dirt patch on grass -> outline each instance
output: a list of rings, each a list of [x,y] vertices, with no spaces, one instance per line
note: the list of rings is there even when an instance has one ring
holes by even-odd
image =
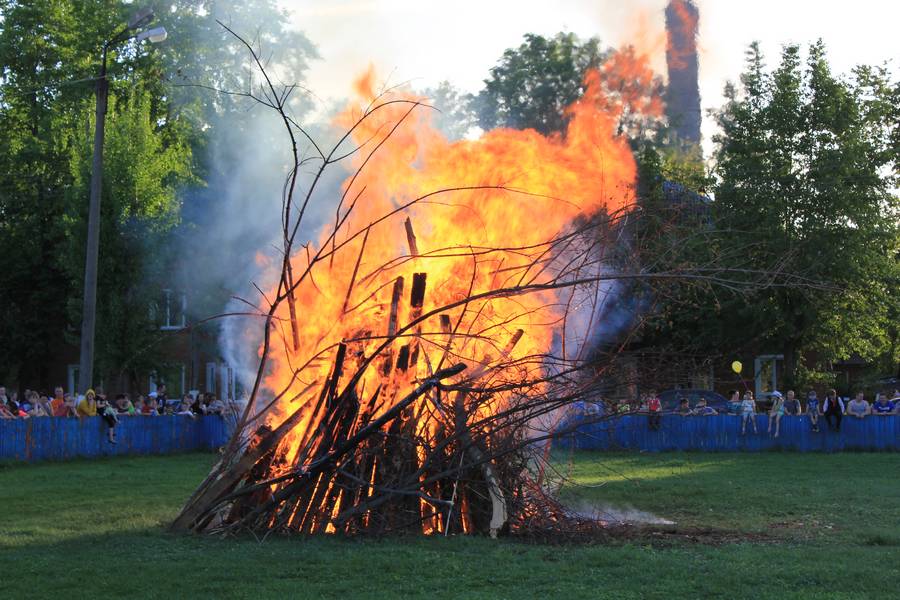
[[[544,532],[532,531],[525,535],[516,535],[515,538],[527,542],[549,545],[584,544],[607,544],[636,543],[664,547],[678,545],[701,545],[718,546],[740,543],[777,543],[784,541],[766,533],[741,531],[713,528],[670,526],[638,525],[617,525],[583,524],[573,529],[560,529]]]

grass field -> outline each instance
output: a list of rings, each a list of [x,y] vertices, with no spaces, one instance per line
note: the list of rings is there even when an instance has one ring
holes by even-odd
[[[580,506],[643,510],[677,522],[674,531],[711,530],[728,535],[716,538],[672,536],[663,542],[649,536],[603,545],[544,546],[508,540],[450,538],[369,540],[315,539],[226,540],[168,535],[162,528],[208,469],[214,457],[203,454],[32,465],[0,465],[0,598],[41,597],[94,597],[489,598],[897,598],[900,587],[900,454],[668,454],[652,456],[584,453],[558,458],[575,483],[562,490],[567,501]]]

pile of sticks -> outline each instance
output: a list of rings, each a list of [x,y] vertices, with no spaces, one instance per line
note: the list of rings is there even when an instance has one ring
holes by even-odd
[[[494,364],[481,364],[470,370],[463,361],[448,367],[426,365],[430,375],[420,381],[413,380],[419,361],[429,362],[416,337],[398,338],[398,317],[405,287],[403,276],[395,279],[385,338],[408,342],[386,347],[380,354],[363,360],[359,341],[337,345],[328,379],[318,386],[315,403],[304,403],[275,427],[260,426],[240,444],[229,449],[171,526],[177,530],[229,532],[233,531],[359,534],[411,531],[435,534],[482,532],[495,536],[507,526],[520,494],[517,485],[525,465],[518,452],[499,453],[504,444],[517,444],[519,435],[506,440],[491,417],[479,419],[479,410],[492,400],[490,391],[478,387],[478,381],[507,359],[523,333],[520,329],[513,335]],[[410,320],[420,319],[426,290],[427,273],[414,273],[409,298]],[[376,370],[381,383],[368,395],[358,387],[366,370]],[[436,319],[446,339],[445,351],[453,345],[450,319],[444,314]],[[345,372],[351,362],[357,370]]]

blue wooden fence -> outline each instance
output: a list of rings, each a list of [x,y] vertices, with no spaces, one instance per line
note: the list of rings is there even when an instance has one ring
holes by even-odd
[[[824,418],[819,418],[819,433],[812,432],[808,417],[786,415],[782,418],[780,435],[775,439],[767,433],[767,415],[756,415],[756,421],[759,433],[754,433],[749,422],[746,435],[741,435],[740,417],[728,415],[697,417],[683,417],[676,415],[663,415],[659,431],[649,430],[647,417],[642,415],[627,415],[598,422],[581,424],[574,432],[563,434],[555,443],[556,447],[596,450],[635,450],[653,452],[678,450],[685,451],[743,451],[784,450],[805,452],[812,451],[830,452],[845,450],[865,450],[900,451],[900,416],[856,418],[844,417],[839,432],[829,431]],[[560,425],[559,432],[577,425],[577,421],[570,420]]]
[[[194,419],[186,416],[170,416],[148,417],[122,417],[116,429],[118,443],[114,445],[107,441],[107,427],[100,417],[76,418],[61,418],[49,417],[11,420],[0,420],[0,460],[31,461],[71,459],[77,457],[161,454],[219,448],[228,440],[228,430],[225,420],[216,416],[207,416]]]

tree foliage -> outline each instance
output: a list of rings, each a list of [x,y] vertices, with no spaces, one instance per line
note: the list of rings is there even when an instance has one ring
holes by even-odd
[[[777,69],[767,73],[757,44],[750,47],[740,92],[732,86],[727,91],[728,103],[717,116],[722,133],[716,137],[718,183],[715,188],[715,216],[718,228],[732,236],[755,241],[743,262],[749,267],[766,268],[782,263],[814,280],[830,283],[834,291],[816,294],[797,289],[784,289],[755,296],[739,307],[756,339],[785,355],[786,380],[793,384],[800,357],[818,356],[818,366],[856,354],[871,360],[891,351],[896,365],[896,332],[898,264],[897,132],[896,91],[884,69],[861,67],[845,78],[832,74],[822,42],[811,47],[804,67],[799,46],[786,46]]]
[[[559,33],[550,39],[534,34],[526,34],[524,43],[515,49],[507,49],[496,66],[492,67],[484,89],[473,99],[479,126],[485,130],[500,127],[520,129],[531,128],[545,135],[564,131],[566,122],[565,109],[584,93],[583,80],[587,69],[598,67],[606,58],[608,52],[601,50],[598,38],[592,38],[583,42],[572,33]]]
[[[172,266],[181,258],[172,253],[174,234],[185,227],[181,210],[186,189],[205,186],[213,171],[208,142],[219,131],[233,132],[240,122],[232,117],[246,114],[239,98],[204,92],[197,85],[243,89],[242,55],[215,19],[254,32],[267,57],[278,56],[279,75],[298,79],[315,50],[301,33],[288,29],[285,13],[274,0],[230,1],[164,0],[154,3],[158,24],[166,26],[170,38],[160,46],[126,41],[110,51],[109,62],[110,101],[107,119],[102,201],[96,368],[100,375],[126,378],[157,363],[159,330],[154,327],[151,308],[163,288],[171,285]],[[0,0],[0,122],[5,138],[0,148],[0,169],[5,173],[0,189],[0,286],[6,297],[0,305],[0,330],[5,332],[0,348],[0,380],[50,387],[46,370],[66,341],[78,344],[94,120],[94,78],[99,70],[100,48],[122,28],[136,7],[114,0]]]

